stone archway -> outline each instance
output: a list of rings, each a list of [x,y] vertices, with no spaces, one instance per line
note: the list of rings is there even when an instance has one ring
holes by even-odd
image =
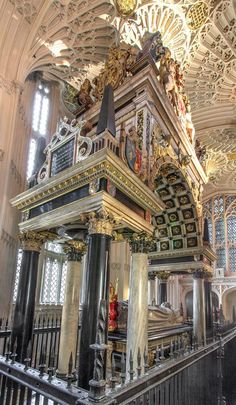
[[[224,293],[222,298],[223,310],[224,315],[226,320],[232,322],[233,320],[236,321],[235,317],[236,315],[236,287],[232,287],[232,288],[227,289]]]

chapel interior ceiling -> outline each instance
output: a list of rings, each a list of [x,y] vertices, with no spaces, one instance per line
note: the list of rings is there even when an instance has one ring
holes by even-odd
[[[169,47],[176,58],[183,63],[185,74],[185,89],[190,98],[197,136],[206,147],[208,152],[207,171],[211,181],[209,190],[213,191],[220,187],[232,188],[236,186],[236,177],[234,173],[236,166],[236,121],[235,117],[236,85],[236,0],[152,0],[55,0],[51,2],[43,0],[8,0],[30,26],[31,34],[26,48],[27,56],[24,61],[24,68],[27,73],[38,70],[43,71],[46,77],[66,81],[78,89],[83,79],[96,77],[103,65],[110,47],[120,41],[139,46],[146,31],[161,31],[164,45]],[[122,17],[118,12],[114,3],[118,3]],[[209,123],[208,119],[213,113],[214,121]],[[227,125],[223,120],[227,116]]]

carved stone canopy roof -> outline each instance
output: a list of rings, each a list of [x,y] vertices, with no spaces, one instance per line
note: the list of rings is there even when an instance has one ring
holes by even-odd
[[[235,106],[236,98],[236,44],[235,27],[236,15],[235,0],[139,0],[132,2],[133,10],[124,11],[121,0],[115,2],[111,0],[55,0],[50,2],[45,0],[7,0],[2,7],[2,13],[11,16],[19,40],[13,45],[9,44],[9,55],[14,53],[15,62],[11,69],[18,81],[23,82],[31,72],[42,71],[46,78],[65,81],[78,88],[85,78],[93,78],[98,75],[105,62],[109,48],[120,40],[139,47],[146,31],[154,32],[160,29],[164,44],[170,48],[178,60],[183,63],[185,72],[185,87],[191,101],[193,118],[197,136],[207,148],[208,160],[207,172],[210,182],[208,188],[209,192],[219,189],[234,189],[236,184],[236,176],[232,176],[236,166],[235,146],[236,132]],[[116,8],[115,3],[119,3],[120,7]],[[19,46],[22,37],[23,46]],[[222,146],[227,143],[227,148]]]

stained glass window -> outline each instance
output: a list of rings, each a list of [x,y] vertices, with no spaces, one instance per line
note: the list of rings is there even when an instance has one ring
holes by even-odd
[[[232,242],[236,242],[236,217],[234,216],[229,216],[227,219],[227,235],[228,241]]]
[[[215,264],[215,268],[224,268],[228,272],[236,272],[236,195],[218,195],[206,201],[203,206],[203,216],[208,219],[209,233],[211,243],[217,254],[218,258]]]
[[[217,259],[217,268],[222,268],[226,269],[226,255],[225,248],[218,248],[220,249],[216,249]]]
[[[64,299],[65,285],[67,268],[67,264],[66,257],[63,253],[63,247],[59,244],[55,244],[50,242],[45,245],[45,256],[44,260],[43,273],[41,293],[41,303],[46,304],[58,304],[63,303]]]
[[[210,218],[208,218],[208,225],[209,235],[210,243],[213,244],[213,230],[212,219]]]
[[[224,241],[224,221],[223,219],[219,219],[215,221],[215,244],[219,243],[223,243]]]
[[[229,264],[231,272],[235,272],[236,270],[236,248],[234,247],[230,247],[229,250]]]
[[[223,198],[222,196],[218,196],[214,198],[214,213],[216,214],[223,213],[224,209],[224,203]]]
[[[226,210],[232,203],[232,202],[236,200],[236,197],[234,196],[226,196]]]

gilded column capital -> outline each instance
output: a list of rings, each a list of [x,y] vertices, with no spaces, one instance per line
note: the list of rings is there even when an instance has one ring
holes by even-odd
[[[114,225],[117,224],[117,219],[115,219],[114,215],[103,208],[98,211],[92,212],[88,214],[88,224],[89,226],[88,231],[90,235],[93,234],[104,234],[110,236],[112,236],[113,230]]]
[[[155,280],[156,278],[156,273],[154,272],[150,273],[148,273],[148,280]]]
[[[159,271],[161,272],[156,272],[156,275],[159,280],[164,282],[168,282],[167,281],[171,274],[171,272],[165,271]]]
[[[20,241],[20,244],[23,250],[33,251],[40,252],[42,244],[43,244],[48,240],[52,240],[56,239],[56,235],[50,232],[46,231],[39,232],[31,231],[26,231],[19,234],[18,237]]]
[[[147,253],[151,251],[155,250],[154,241],[152,236],[148,235],[144,232],[139,232],[141,233],[133,233],[128,239],[130,244],[132,253]]]
[[[193,274],[193,278],[196,279],[210,279],[213,275],[209,270],[202,268],[201,269],[197,269]]]
[[[68,241],[64,247],[64,252],[66,253],[68,261],[77,261],[81,262],[82,259],[87,250],[87,244],[83,241],[72,240]]]

